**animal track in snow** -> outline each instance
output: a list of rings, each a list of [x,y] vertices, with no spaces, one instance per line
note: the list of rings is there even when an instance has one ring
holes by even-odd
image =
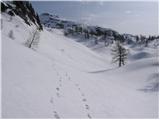
[[[85,108],[85,111],[86,109],[89,113],[90,107],[87,103],[86,105],[87,99],[85,98],[85,94],[82,92],[80,87],[79,84],[75,83],[75,85],[81,96],[83,104],[84,104]],[[88,113],[87,112],[87,117],[91,119],[92,118],[90,114]]]
[[[91,119],[92,118],[90,114],[87,114],[87,117]]]
[[[89,105],[86,104],[85,107],[88,111],[89,109]]]
[[[56,92],[57,90],[56,95],[59,99],[61,96],[60,94],[63,82],[63,77],[65,78],[65,80],[69,81],[73,84],[72,85],[76,87],[76,88],[79,92],[81,101],[82,101],[82,105],[84,106],[82,106],[86,112],[87,119],[88,118],[90,118],[91,120],[92,116],[90,113],[90,107],[87,102],[88,101],[85,96],[85,95],[81,90],[81,88],[79,84],[74,82],[75,81],[71,80],[71,78],[68,73],[64,73],[63,75],[65,75],[62,77],[59,73],[58,71],[57,73],[58,78],[59,76],[58,83],[59,81],[59,86],[56,87]],[[55,109],[54,111],[54,117],[58,119],[60,118]],[[52,101],[51,99],[51,103],[54,103]]]
[[[84,98],[83,97],[82,101],[85,102],[88,100]]]
[[[53,114],[56,119],[60,119],[60,117],[56,111],[55,109],[53,97],[51,97],[50,102],[52,104],[53,108]]]
[[[54,115],[54,116],[56,119],[60,119],[60,117],[56,111],[53,111]]]
[[[60,90],[57,86],[56,90],[59,91]]]

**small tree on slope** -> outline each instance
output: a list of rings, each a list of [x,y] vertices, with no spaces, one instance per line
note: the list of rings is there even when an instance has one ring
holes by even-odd
[[[113,57],[112,58],[113,63],[119,62],[118,63],[119,67],[121,67],[123,64],[124,66],[127,58],[128,51],[121,45],[119,41],[115,43],[117,44],[113,47],[112,52]]]

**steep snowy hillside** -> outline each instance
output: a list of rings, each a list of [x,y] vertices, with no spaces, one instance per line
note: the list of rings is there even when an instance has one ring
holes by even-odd
[[[134,61],[122,68],[116,68],[111,65],[109,59],[111,58],[110,54],[107,59],[95,53],[88,48],[77,42],[73,39],[65,37],[62,31],[54,29],[49,32],[46,28],[38,34],[39,44],[31,49],[25,46],[24,43],[29,39],[31,39],[32,34],[32,30],[35,30],[36,26],[29,26],[23,22],[23,20],[17,16],[12,17],[10,21],[10,16],[6,14],[2,14],[2,117],[5,118],[158,118],[158,82],[158,55],[148,55],[143,59]],[[137,54],[133,59],[138,59],[138,51]]]
[[[35,25],[37,26],[37,29],[41,30],[43,29],[41,24],[40,21],[38,14],[37,14],[29,1],[2,1],[1,4],[1,10],[2,14],[4,12],[10,15],[10,16],[15,16],[15,15],[19,16],[22,20],[24,20],[25,23],[30,26]],[[11,18],[13,17],[9,17]]]
[[[5,118],[158,118],[159,71],[158,70],[159,63],[158,58],[158,37],[152,36],[146,38],[143,36],[139,37],[128,34],[120,34],[114,30],[103,28],[96,26],[89,26],[73,22],[60,19],[59,17],[47,14],[43,14],[40,18],[44,25],[44,29],[42,26],[36,13],[29,2],[23,2],[12,1],[8,2],[2,2],[1,24],[2,42],[2,117]],[[115,64],[110,63],[112,59],[111,50],[117,40],[121,40],[125,48],[129,51],[127,63],[125,66],[119,67]]]

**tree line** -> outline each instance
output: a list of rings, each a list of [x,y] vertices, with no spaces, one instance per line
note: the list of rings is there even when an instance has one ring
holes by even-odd
[[[129,35],[133,37],[132,38],[127,37],[125,34],[120,34],[117,32],[113,30],[109,29],[107,29],[95,26],[92,26],[92,28],[87,26],[79,25],[72,25],[68,27],[65,28],[63,24],[62,23],[58,23],[58,26],[61,26],[60,29],[64,29],[64,35],[67,36],[83,36],[85,40],[86,39],[93,39],[95,40],[95,44],[98,44],[100,42],[104,42],[104,45],[107,46],[114,43],[114,41],[120,41],[121,43],[128,42],[133,42],[131,43],[135,42],[135,44],[140,45],[145,45],[143,46],[148,47],[148,44],[152,41],[156,39],[160,39],[159,38],[158,34],[157,36],[152,35],[154,36],[149,35],[148,37],[144,35]],[[134,42],[132,39],[133,38],[136,40]]]

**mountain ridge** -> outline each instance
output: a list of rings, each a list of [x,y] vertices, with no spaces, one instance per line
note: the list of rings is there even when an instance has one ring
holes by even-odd
[[[82,40],[86,40],[90,39],[94,40],[95,44],[95,45],[99,43],[97,42],[104,42],[104,45],[107,46],[110,44],[111,44],[118,40],[119,41],[123,43],[130,44],[135,43],[133,44],[148,46],[149,43],[157,39],[159,39],[159,36],[153,36],[149,35],[148,37],[143,35],[134,35],[126,33],[121,34],[118,32],[110,28],[106,28],[97,26],[91,26],[86,24],[80,23],[73,21],[61,19],[60,17],[56,15],[52,15],[48,13],[42,13],[40,16],[40,20],[41,22],[45,27],[57,29],[61,29],[64,31],[64,35],[70,37],[79,38],[77,39],[82,38]]]

